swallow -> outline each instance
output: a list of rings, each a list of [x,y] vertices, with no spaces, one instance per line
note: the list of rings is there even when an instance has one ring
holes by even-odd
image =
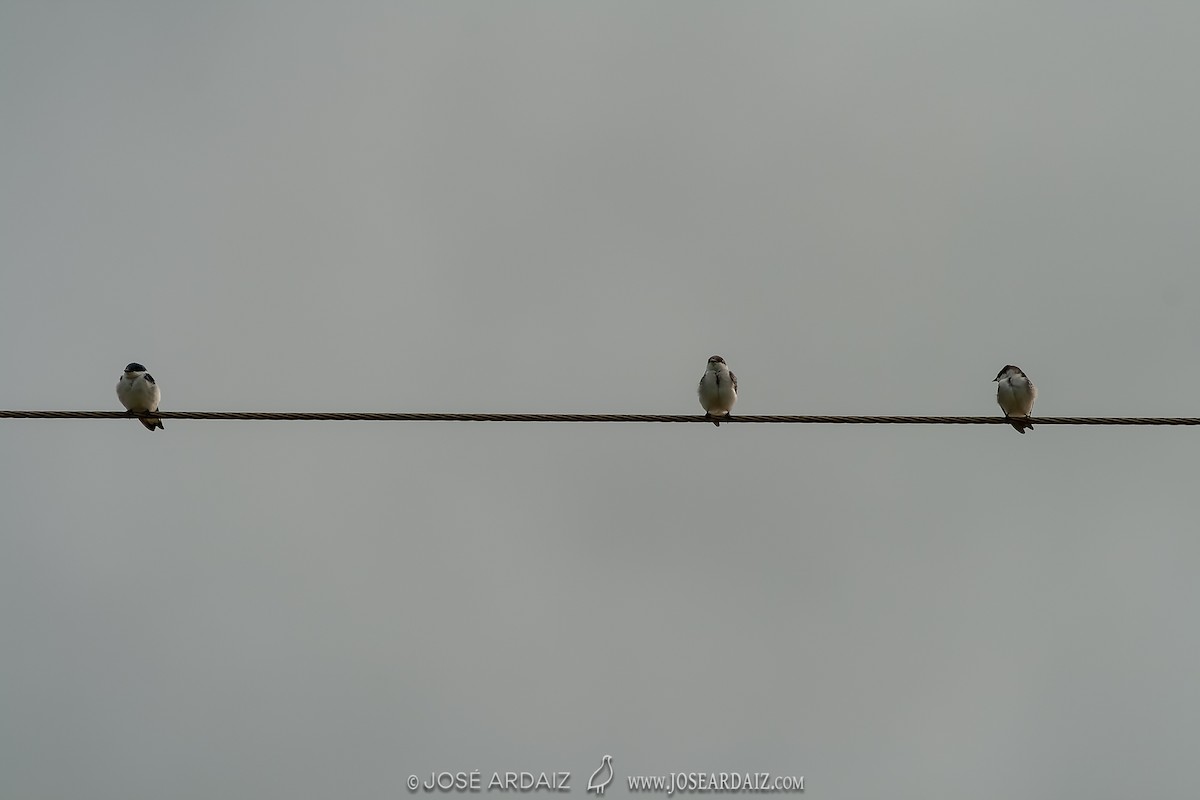
[[[143,365],[134,362],[127,365],[116,386],[117,396],[129,415],[154,413],[158,411],[161,394],[159,387]],[[138,417],[142,424],[149,430],[164,429],[162,421],[155,417]]]

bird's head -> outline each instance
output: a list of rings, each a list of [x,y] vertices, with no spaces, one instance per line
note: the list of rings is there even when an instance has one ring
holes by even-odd
[[[1024,377],[1024,374],[1019,367],[1012,365],[1006,365],[998,374],[994,381],[997,382],[1003,379],[1018,375]]]

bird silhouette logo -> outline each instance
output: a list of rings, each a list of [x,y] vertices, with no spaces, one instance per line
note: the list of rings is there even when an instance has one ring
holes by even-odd
[[[607,787],[612,781],[614,777],[612,763],[612,757],[609,755],[604,755],[602,761],[602,765],[590,776],[587,788],[588,792],[594,792],[598,795],[603,795]]]

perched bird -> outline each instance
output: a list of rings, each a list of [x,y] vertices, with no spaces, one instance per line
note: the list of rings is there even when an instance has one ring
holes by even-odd
[[[135,362],[127,365],[116,386],[116,392],[119,400],[130,415],[137,414],[158,412],[161,392],[154,379],[141,364]],[[164,429],[162,421],[154,417],[141,417],[140,421],[149,430]]]
[[[729,417],[731,410],[737,399],[737,379],[734,373],[730,371],[723,357],[715,354],[708,359],[706,370],[699,383],[698,394],[700,403],[713,423],[719,427],[718,417]]]
[[[608,785],[612,782],[614,775],[613,776],[612,757],[609,755],[604,755],[602,759],[602,764],[590,777],[586,791],[603,795]]]
[[[1011,421],[1012,426],[1020,433],[1024,433],[1026,429],[1032,429],[1034,425],[1028,420],[1037,394],[1036,387],[1019,367],[1007,364],[994,379],[998,384],[997,391],[997,401],[1007,418],[1018,417],[1026,418]]]

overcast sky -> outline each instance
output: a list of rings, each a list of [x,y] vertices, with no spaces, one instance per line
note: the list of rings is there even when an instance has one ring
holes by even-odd
[[[1005,363],[1019,364],[1041,389],[1035,415],[1197,415],[1200,252],[1200,5],[1175,3],[323,2],[7,2],[0,3],[0,366],[3,409],[119,409],[113,388],[126,362],[143,362],[162,386],[162,409],[700,413],[694,390],[710,354],[721,353],[740,377],[739,413],[999,414],[991,380]],[[609,753],[623,796],[625,776],[720,770],[805,776],[806,796],[828,798],[1195,797],[1200,655],[1196,469],[1200,431],[1159,428],[888,426],[254,422],[169,420],[153,435],[131,420],[6,420],[0,432],[0,797],[98,800],[274,800],[406,797],[409,773],[571,770],[574,796]]]

